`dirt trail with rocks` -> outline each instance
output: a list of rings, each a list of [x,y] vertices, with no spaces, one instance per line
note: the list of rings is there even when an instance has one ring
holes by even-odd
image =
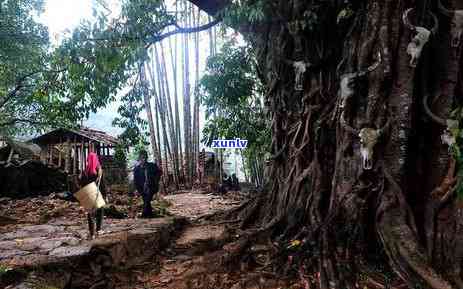
[[[114,194],[110,197],[111,203],[119,213],[129,217],[121,220],[105,217],[104,224],[105,233],[96,240],[86,241],[86,222],[84,211],[75,203],[64,200],[58,196],[52,196],[18,200],[0,199],[0,233],[0,285],[18,289],[37,288],[114,288],[121,289],[156,288],[181,289],[230,288],[236,289],[267,288],[282,288],[282,282],[255,272],[250,268],[229,268],[223,264],[223,260],[230,254],[230,248],[227,244],[237,239],[235,233],[223,224],[205,224],[197,221],[203,217],[241,205],[244,196],[238,192],[232,192],[222,196],[205,194],[200,191],[190,191],[163,197],[154,204],[162,202],[166,217],[151,219],[137,219],[137,215],[141,210],[141,198],[131,198],[124,194]]]

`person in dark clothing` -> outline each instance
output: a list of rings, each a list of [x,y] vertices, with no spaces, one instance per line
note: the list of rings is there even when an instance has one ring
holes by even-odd
[[[239,191],[240,189],[239,181],[236,175],[237,174],[232,174],[231,178],[232,180],[232,184],[233,190]]]
[[[148,156],[147,152],[142,150],[139,154],[139,162],[134,169],[134,180],[135,186],[138,192],[143,198],[143,207],[142,218],[148,218],[153,216],[153,210],[151,204],[153,197],[159,190],[159,181],[162,174],[162,170],[158,166],[156,163],[148,162],[147,160]]]
[[[80,182],[81,188],[93,182],[95,182],[99,188],[104,197],[105,188],[102,179],[103,171],[97,156],[96,153],[90,152],[87,158],[86,168],[85,169],[80,177]],[[87,215],[89,230],[89,239],[93,239],[94,237],[98,237],[102,226],[102,222],[104,213],[103,208],[100,208],[88,213]],[[95,222],[96,224],[96,233],[95,230]]]

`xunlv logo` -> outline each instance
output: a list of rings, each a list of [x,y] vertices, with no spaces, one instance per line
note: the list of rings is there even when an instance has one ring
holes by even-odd
[[[234,139],[236,140],[213,140],[212,143],[212,148],[246,148],[247,146],[248,141],[246,140],[242,140],[238,138]]]

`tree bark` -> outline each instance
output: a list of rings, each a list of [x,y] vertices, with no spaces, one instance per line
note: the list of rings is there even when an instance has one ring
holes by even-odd
[[[160,158],[160,153],[156,139],[155,128],[153,119],[152,112],[150,97],[149,93],[146,91],[143,96],[145,109],[148,118],[148,122],[150,131],[150,141],[152,148],[153,153],[155,160],[159,163],[161,159]],[[140,65],[140,80],[144,86],[145,84],[147,90],[147,83],[146,78],[145,69],[144,65]]]
[[[431,94],[430,106],[433,113],[449,119],[449,113],[459,102],[456,91],[461,88],[461,49],[450,46],[449,19],[441,16],[432,1],[424,1],[410,14],[411,22],[430,30],[434,24],[429,12],[436,14],[441,26],[436,34],[432,35],[422,51],[417,67],[411,67],[407,47],[415,34],[401,21],[405,10],[414,6],[414,1],[378,0],[352,2],[353,15],[336,23],[341,11],[346,7],[343,1],[272,1],[266,11],[265,22],[257,24],[246,24],[245,36],[251,42],[257,56],[259,74],[268,90],[265,101],[271,115],[272,139],[271,150],[273,162],[271,191],[263,192],[244,215],[243,226],[258,226],[279,240],[300,239],[305,260],[320,272],[319,288],[355,288],[359,256],[368,261],[374,253],[380,256],[375,261],[387,262],[397,275],[411,288],[463,288],[461,267],[463,258],[462,209],[454,193],[455,171],[447,146],[441,143],[442,126],[432,123],[423,108],[424,94]],[[372,169],[363,164],[360,139],[357,134],[362,128],[385,129],[374,148]],[[362,71],[378,60],[378,53],[382,61],[377,69],[355,80],[354,94],[347,98],[343,107],[339,90],[343,74]],[[312,63],[303,76],[303,91],[295,90],[295,60]],[[311,13],[318,15],[314,30],[302,27],[293,29]],[[450,7],[461,7],[457,0],[442,1]]]

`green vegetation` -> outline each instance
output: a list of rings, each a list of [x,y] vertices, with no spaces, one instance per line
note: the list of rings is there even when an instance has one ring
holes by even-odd
[[[62,99],[54,98],[51,92],[54,83],[58,81],[59,73],[50,67],[46,60],[50,58],[48,50],[50,45],[47,28],[34,20],[34,14],[39,14],[43,12],[44,4],[42,0],[23,1],[11,0],[1,1],[0,12],[0,122],[0,133],[12,133],[18,131],[17,125],[21,124],[25,130],[32,127],[41,127],[63,119],[59,117],[62,110]]]
[[[127,157],[126,150],[123,144],[117,144],[115,150],[114,158],[116,162],[119,166],[123,166],[127,164]]]
[[[201,103],[205,106],[206,122],[203,132],[203,143],[210,145],[215,138],[233,139],[237,137],[248,140],[248,147],[243,151],[247,169],[252,175],[256,167],[263,168],[264,155],[268,150],[270,142],[270,130],[269,121],[264,112],[263,103],[263,87],[258,78],[255,68],[255,63],[252,52],[248,47],[239,47],[233,41],[224,44],[220,52],[207,60],[206,71],[200,82]]]
[[[121,1],[122,11],[118,19],[109,19],[106,8],[101,4],[94,7],[94,16],[96,20],[83,22],[76,30],[57,47],[53,48],[50,43],[47,28],[34,19],[44,11],[44,0],[7,0],[1,2],[0,11],[0,92],[0,133],[9,135],[17,133],[41,131],[51,127],[73,127],[83,118],[114,101],[117,93],[136,74],[138,62],[146,57],[146,43],[153,43],[163,38],[161,32],[167,27],[175,23],[173,16],[167,13],[163,1],[138,0],[134,1]],[[115,124],[128,129],[122,137],[131,140],[141,127],[122,120]],[[122,114],[136,113],[136,109],[129,107],[128,112],[121,108]],[[125,107],[134,101],[129,97],[122,99]]]
[[[6,273],[12,269],[7,266],[3,264],[0,264],[0,277]]]
[[[447,126],[446,135],[449,139],[448,141],[450,144],[449,150],[453,156],[456,162],[457,172],[456,176],[457,180],[456,190],[457,196],[460,200],[463,200],[463,157],[462,153],[463,145],[463,131],[461,126],[463,117],[463,108],[459,107],[453,111],[450,116],[453,120],[447,120]]]

